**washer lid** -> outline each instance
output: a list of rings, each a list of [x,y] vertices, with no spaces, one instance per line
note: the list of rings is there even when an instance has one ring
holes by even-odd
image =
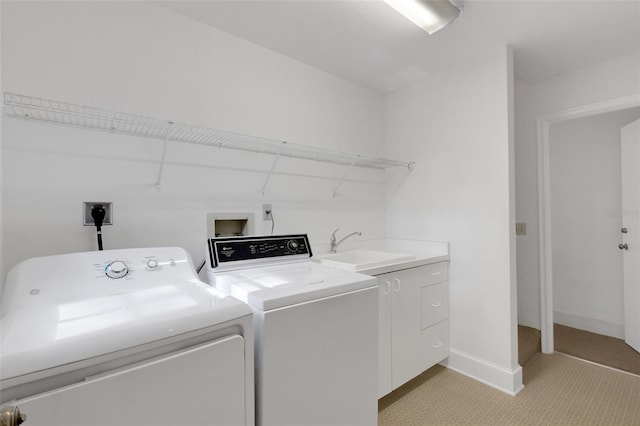
[[[233,271],[223,272],[208,271],[208,277],[211,284],[230,293],[235,297],[249,304],[255,308],[263,311],[319,299],[369,287],[376,285],[377,281],[373,277],[329,267],[310,261],[264,267],[256,267]]]
[[[178,336],[196,330],[206,329],[251,314],[251,310],[244,304],[199,281],[189,256],[182,248],[149,248],[78,253],[29,259],[14,267],[8,275],[2,303],[0,359],[0,380],[4,380],[107,354],[117,358],[119,351]],[[114,267],[116,279],[107,276],[109,268],[114,262],[119,262]]]

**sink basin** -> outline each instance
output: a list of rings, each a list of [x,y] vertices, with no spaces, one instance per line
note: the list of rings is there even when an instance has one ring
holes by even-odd
[[[356,272],[376,267],[385,266],[415,259],[415,256],[396,253],[359,249],[339,253],[326,255],[319,257],[313,257],[314,260],[326,265]]]

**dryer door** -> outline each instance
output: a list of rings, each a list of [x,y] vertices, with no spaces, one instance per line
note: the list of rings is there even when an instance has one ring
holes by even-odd
[[[244,339],[238,334],[166,356],[90,378],[83,382],[14,402],[26,416],[28,426],[84,426],[197,425],[209,424],[234,425],[244,425],[252,420],[245,415],[245,390]]]

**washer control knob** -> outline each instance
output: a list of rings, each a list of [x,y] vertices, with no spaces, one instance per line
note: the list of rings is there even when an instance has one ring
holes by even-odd
[[[297,252],[299,248],[299,245],[297,241],[293,240],[289,240],[286,245],[290,252]]]
[[[156,269],[159,265],[157,260],[155,259],[149,259],[146,264],[149,269]]]
[[[122,278],[128,274],[129,270],[128,266],[122,261],[117,260],[108,264],[105,268],[105,273],[109,278],[116,279]]]

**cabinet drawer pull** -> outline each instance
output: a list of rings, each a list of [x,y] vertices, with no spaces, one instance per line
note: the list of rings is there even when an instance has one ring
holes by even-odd
[[[435,307],[441,307],[442,305],[442,303],[440,302],[436,302],[438,303],[432,303],[432,305],[430,306]]]
[[[441,272],[439,271],[435,271],[437,272],[432,272],[431,274],[432,276],[436,276],[441,275]]]
[[[433,344],[431,345],[433,349],[434,348],[435,349],[439,348],[443,345],[442,342],[438,342],[437,344]]]
[[[385,290],[384,295],[389,295],[391,291],[391,285],[390,281],[385,281],[386,287],[386,292]]]
[[[396,281],[396,288],[394,290],[396,293],[400,291],[400,279],[396,278],[393,279]]]

